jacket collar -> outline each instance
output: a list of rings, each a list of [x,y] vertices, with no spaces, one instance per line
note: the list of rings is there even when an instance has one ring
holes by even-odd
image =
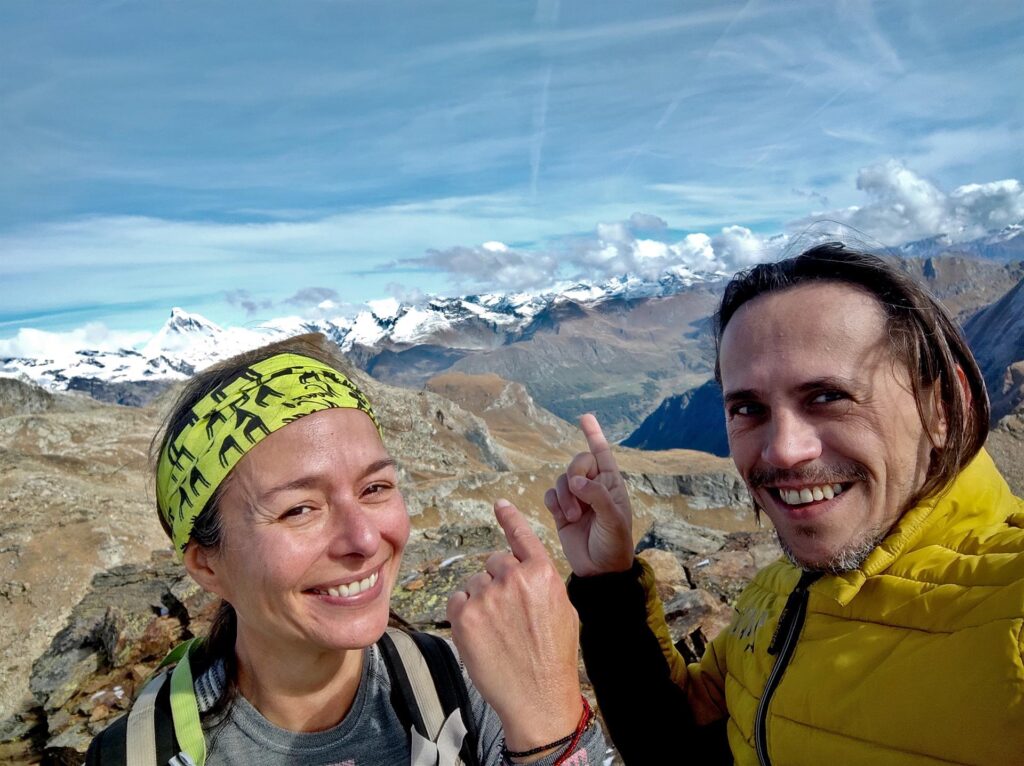
[[[869,578],[884,572],[902,555],[933,535],[964,526],[973,526],[985,517],[991,517],[997,509],[1005,508],[1013,495],[990,457],[983,448],[943,491],[926,499],[903,514],[889,533],[869,555],[860,568],[840,575],[826,576],[812,586],[811,592],[831,599],[844,606],[854,598]]]

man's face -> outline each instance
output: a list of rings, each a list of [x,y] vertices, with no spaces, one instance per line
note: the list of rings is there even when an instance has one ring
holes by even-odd
[[[785,551],[804,568],[840,571],[856,568],[901,515],[909,499],[925,482],[932,445],[918,413],[906,365],[893,357],[888,344],[882,307],[866,292],[844,284],[819,282],[757,297],[739,308],[728,324],[721,340],[720,365],[731,453],[756,502],[772,520]]]

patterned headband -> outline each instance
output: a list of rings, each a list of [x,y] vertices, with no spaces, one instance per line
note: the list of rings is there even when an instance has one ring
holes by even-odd
[[[166,444],[158,461],[156,481],[158,508],[172,532],[172,541],[179,557],[183,555],[195,521],[220,484],[244,455],[269,434],[302,417],[322,410],[338,408],[358,409],[367,414],[382,435],[381,427],[366,396],[340,372],[311,358],[295,354],[279,354],[245,368],[242,372],[204,397],[192,408],[189,420]]]

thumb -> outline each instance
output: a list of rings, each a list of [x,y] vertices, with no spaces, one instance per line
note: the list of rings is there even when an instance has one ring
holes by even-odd
[[[605,520],[611,517],[618,517],[620,513],[614,500],[608,489],[600,482],[577,475],[569,479],[569,489],[575,497],[592,508],[599,519]]]
[[[525,517],[512,503],[504,499],[498,499],[494,505],[495,515],[504,533],[513,554],[519,561],[524,562],[530,559],[541,558],[546,558],[547,554],[543,544],[531,529]]]

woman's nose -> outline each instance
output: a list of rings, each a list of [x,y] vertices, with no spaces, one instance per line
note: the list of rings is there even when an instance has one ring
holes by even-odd
[[[336,503],[333,509],[329,532],[330,536],[330,553],[336,557],[355,556],[370,558],[377,552],[381,538],[380,532],[371,513],[354,500],[350,499],[342,503]]]

